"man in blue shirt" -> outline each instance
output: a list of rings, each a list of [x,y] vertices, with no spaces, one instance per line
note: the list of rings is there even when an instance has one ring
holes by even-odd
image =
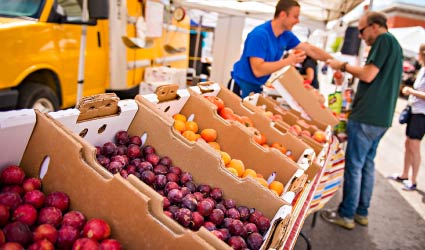
[[[245,41],[243,53],[239,61],[235,63],[231,75],[235,82],[233,91],[242,97],[246,97],[249,93],[253,92],[258,93],[262,91],[262,87],[265,83],[272,73],[288,65],[294,65],[301,62],[305,59],[306,54],[317,60],[325,61],[332,58],[329,54],[319,48],[299,40],[291,31],[294,25],[299,24],[300,6],[296,0],[281,0],[277,2],[274,19],[266,22],[253,29],[248,35]],[[294,52],[289,54],[286,58],[282,58],[284,52],[294,48]]]

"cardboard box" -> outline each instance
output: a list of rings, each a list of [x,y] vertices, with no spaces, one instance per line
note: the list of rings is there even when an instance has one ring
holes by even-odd
[[[187,87],[187,78],[186,80],[187,70],[185,69],[181,69],[162,66],[160,67],[149,67],[145,69],[144,78],[144,82],[140,86],[140,94],[154,93],[157,87],[167,84],[178,84],[180,89],[183,89]]]
[[[332,130],[331,126],[322,124],[322,123],[312,120],[307,120],[301,117],[300,113],[292,109],[286,111],[284,108],[280,107],[278,103],[269,97],[265,97],[259,94],[255,94],[247,97],[244,101],[248,102],[257,107],[258,112],[270,111],[274,114],[278,114],[282,116],[282,121],[278,120],[275,122],[274,127],[279,130],[283,133],[286,133],[290,126],[297,124],[304,130],[308,130],[312,135],[318,130],[311,125],[313,125],[325,132],[326,136],[326,142],[329,142],[332,135]],[[327,145],[327,143],[322,144],[307,136],[301,134],[300,138],[315,151],[316,155],[318,155],[327,150],[323,150]],[[301,119],[305,122],[300,122]]]
[[[110,224],[112,232],[112,238],[119,240],[122,244],[124,249],[134,250],[143,249],[219,249],[221,245],[212,245],[203,240],[211,234],[204,229],[197,235],[188,230],[168,227],[161,223],[150,211],[155,200],[141,192],[147,187],[133,176],[126,180],[120,176],[107,173],[104,169],[87,163],[93,161],[94,155],[92,150],[87,150],[68,129],[54,120],[41,113],[30,110],[20,110],[0,113],[0,149],[1,169],[10,164],[19,164],[29,176],[42,178],[42,183],[43,192],[48,193],[55,191],[61,191],[66,193],[71,197],[70,210],[79,210],[88,218],[103,218]],[[12,159],[8,151],[22,152],[22,147],[26,150],[20,155],[14,155]]]
[[[287,149],[291,151],[295,160],[303,170],[307,169],[312,163],[315,157],[315,152],[306,144],[290,133],[280,131],[274,127],[274,125],[268,117],[254,105],[246,101],[244,101],[238,96],[229,90],[215,83],[206,83],[190,88],[190,89],[199,94],[206,96],[210,95],[220,97],[224,102],[226,107],[230,108],[238,115],[248,117],[253,123],[255,128],[257,128],[267,139],[267,144],[270,145],[275,142],[279,143]],[[286,158],[290,160],[285,154],[281,154]],[[248,129],[244,126],[242,126],[243,129]],[[276,149],[270,148],[271,151]],[[277,152],[281,153],[280,151],[276,150]]]
[[[120,130],[128,130],[129,135],[140,135],[145,144],[153,145],[159,155],[163,156],[167,155],[173,160],[173,164],[178,166],[183,170],[191,173],[196,184],[204,183],[222,188],[225,197],[234,199],[238,205],[243,205],[249,207],[254,207],[262,212],[278,225],[288,223],[291,210],[290,204],[265,190],[258,187],[257,183],[251,179],[238,179],[225,170],[220,157],[211,147],[203,142],[190,143],[173,129],[173,120],[166,116],[159,114],[154,105],[145,99],[137,98],[137,103],[133,100],[119,101],[120,111],[118,115],[90,120],[78,123],[78,112],[71,110],[54,113],[55,118],[65,123],[72,130],[74,135],[80,134],[84,130],[88,131],[83,139],[76,137],[84,147],[88,158],[96,153],[93,145],[102,145],[108,140],[112,140],[116,132]],[[149,198],[149,212],[165,227],[171,230],[198,236],[217,249],[227,249],[230,247],[202,227],[199,231],[195,232],[184,228],[164,214],[162,206],[162,196],[138,179],[132,177],[131,184],[142,187],[140,191]],[[88,163],[95,168],[99,168],[107,175],[112,175],[104,170],[92,156]],[[98,131],[103,125],[107,125],[100,135]],[[267,240],[263,246],[269,245]],[[188,246],[183,249],[193,249]]]
[[[293,125],[295,119],[305,119],[301,117],[301,113],[293,109],[281,107],[279,102],[270,97],[259,94],[254,94],[249,96],[244,99],[254,105],[257,106],[266,111],[270,111],[274,114],[280,114],[282,117],[284,122],[290,125]],[[319,122],[315,120],[305,120],[308,125],[313,125],[320,129],[324,131],[330,127],[329,125]]]
[[[208,102],[201,95],[190,95],[188,90],[180,90],[177,99],[160,102],[155,94],[139,96],[136,96],[136,100],[140,101],[149,102],[153,104],[152,108],[161,112],[163,116],[171,118],[175,113],[181,113],[194,120],[198,124],[200,131],[204,128],[214,128],[217,132],[218,136],[216,141],[221,145],[221,149],[229,154],[233,158],[242,160],[246,168],[254,169],[257,173],[261,173],[266,179],[273,174],[276,174],[276,179],[285,185],[285,191],[297,188],[291,187],[295,180],[304,174],[304,170],[300,169],[296,163],[283,156],[280,152],[268,150],[256,143],[250,135],[243,129],[241,124],[227,121],[218,116],[214,105]],[[268,195],[274,195],[271,191],[258,184],[259,188],[264,189]],[[296,184],[303,185],[303,183],[294,183]],[[287,200],[290,204],[293,201]],[[220,157],[217,151],[217,157]]]
[[[290,66],[287,66],[274,78],[270,80],[275,89],[280,95],[286,99],[293,99],[302,109],[304,111],[314,120],[322,123],[331,125],[333,127],[339,123],[338,119],[337,119],[327,107],[321,106],[314,94],[306,89],[303,85],[303,78],[295,68]]]

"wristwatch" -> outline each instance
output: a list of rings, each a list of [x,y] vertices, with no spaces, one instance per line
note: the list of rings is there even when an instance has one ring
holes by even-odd
[[[349,62],[344,62],[341,67],[340,69],[342,72],[346,72],[346,66],[348,63]]]

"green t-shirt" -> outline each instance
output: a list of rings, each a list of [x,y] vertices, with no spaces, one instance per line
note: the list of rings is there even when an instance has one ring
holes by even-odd
[[[370,125],[382,127],[389,127],[391,126],[401,81],[402,73],[402,50],[398,42],[393,35],[387,32],[378,36],[375,42],[372,46],[367,59],[366,64],[373,64],[379,68],[379,72],[375,78],[371,83],[366,83],[360,80],[353,104],[353,108],[349,118],[352,120]]]

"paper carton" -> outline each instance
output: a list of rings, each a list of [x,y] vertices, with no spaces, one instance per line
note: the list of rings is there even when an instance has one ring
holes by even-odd
[[[304,171],[298,167],[296,163],[284,157],[281,153],[274,150],[268,150],[254,142],[253,138],[243,129],[241,124],[227,121],[218,116],[214,105],[205,101],[203,96],[197,95],[190,95],[186,90],[180,90],[177,98],[172,100],[160,102],[154,94],[140,96],[136,96],[136,100],[153,103],[153,109],[158,110],[159,113],[170,118],[177,113],[181,113],[194,120],[198,125],[200,130],[207,128],[212,128],[216,130],[218,134],[217,141],[221,146],[221,150],[229,153],[232,158],[242,160],[246,168],[254,169],[257,173],[261,173],[266,179],[270,176],[275,175],[277,180],[281,182],[285,185],[285,191],[290,189],[293,180],[301,176]],[[272,194],[272,192],[258,184],[259,188],[265,189],[267,194]]]
[[[290,98],[294,100],[302,109],[309,116],[314,120],[326,124],[331,125],[332,127],[339,123],[338,119],[337,119],[327,107],[321,106],[314,94],[306,89],[303,85],[303,80],[301,76],[297,70],[293,67],[287,66],[273,79],[271,80],[273,85],[277,92],[281,94],[285,98]]]
[[[73,135],[84,146],[86,159],[89,165],[108,176],[113,176],[98,164],[93,156],[95,152],[94,145],[101,145],[108,140],[112,140],[117,130],[127,130],[132,135],[140,135],[146,145],[153,145],[160,156],[168,156],[173,160],[173,164],[178,166],[183,170],[191,173],[196,184],[204,183],[214,187],[220,187],[226,198],[232,198],[240,205],[254,207],[279,224],[288,223],[291,209],[290,204],[265,190],[258,187],[257,183],[251,179],[240,180],[226,171],[218,154],[206,144],[202,142],[193,143],[189,142],[173,129],[173,122],[171,118],[159,114],[153,104],[146,100],[138,98],[138,102],[131,100],[119,101],[120,111],[118,115],[77,122],[79,113],[72,110],[54,113],[54,117],[60,121],[65,121],[67,126],[73,131]],[[162,206],[162,196],[134,176],[129,175],[134,178],[127,179],[132,185],[140,187],[139,191],[149,198],[148,205],[150,214],[165,227],[174,232],[184,232],[202,239],[210,245],[217,249],[228,249],[229,246],[202,227],[199,231],[195,232],[184,228],[164,214]],[[83,139],[78,137],[82,130],[88,130]],[[101,133],[97,133],[105,124],[107,126]],[[280,209],[286,207],[284,214]],[[193,249],[188,245],[185,249]],[[204,249],[196,247],[194,249]],[[267,241],[263,244],[268,245]]]
[[[259,109],[254,105],[246,101],[242,101],[242,99],[229,90],[220,86],[221,85],[210,83],[212,84],[201,84],[190,89],[194,92],[205,96],[212,95],[221,98],[224,102],[226,107],[230,108],[238,115],[248,117],[253,123],[255,128],[257,128],[267,139],[267,144],[270,145],[273,143],[277,142],[287,149],[291,151],[294,158],[299,165],[304,170],[310,166],[315,156],[315,152],[306,144],[290,133],[283,132],[275,128],[274,125],[268,117],[264,115],[264,112],[259,112]],[[244,129],[248,129],[246,127],[242,126]],[[275,150],[272,147],[271,150]],[[285,154],[283,157],[287,157]]]
[[[0,146],[0,156],[2,168],[10,164],[19,164],[29,176],[42,178],[42,183],[43,192],[48,193],[55,191],[65,192],[71,197],[70,209],[80,211],[88,218],[102,218],[110,224],[113,238],[119,240],[122,244],[124,249],[134,250],[143,249],[220,249],[220,245],[211,245],[202,238],[189,231],[178,228],[170,228],[163,224],[150,212],[151,208],[152,198],[142,192],[146,187],[132,176],[127,181],[118,175],[112,175],[101,169],[87,163],[93,161],[93,151],[87,151],[83,145],[62,124],[38,112],[23,110],[0,113],[0,138],[2,142]],[[6,149],[18,151],[25,147],[25,152],[15,158],[11,158]],[[4,135],[11,135],[9,139]]]

